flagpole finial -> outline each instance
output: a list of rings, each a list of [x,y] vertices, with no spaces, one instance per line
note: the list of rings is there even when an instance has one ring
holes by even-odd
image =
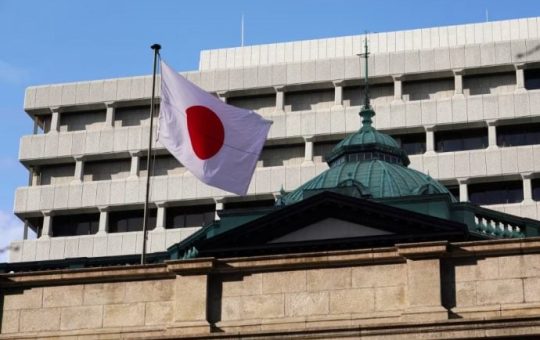
[[[151,44],[151,49],[156,50],[154,51],[159,51],[161,49],[161,45],[159,44],[153,44],[152,46]]]

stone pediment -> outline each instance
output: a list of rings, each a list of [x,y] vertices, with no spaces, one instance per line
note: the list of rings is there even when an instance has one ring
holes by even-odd
[[[218,257],[241,256],[327,250],[333,250],[394,245],[400,243],[440,240],[463,240],[468,238],[468,229],[464,224],[457,222],[417,213],[370,200],[343,195],[327,191],[307,198],[297,203],[278,208],[257,218],[235,224],[233,220],[240,217],[229,217],[204,228],[192,237],[168,249],[172,258],[213,256]]]
[[[334,218],[327,218],[289,233],[272,240],[267,243],[279,243],[296,242],[322,240],[339,239],[362,237],[387,235],[391,234],[390,232],[383,230],[366,226],[367,225],[358,224],[343,220]]]

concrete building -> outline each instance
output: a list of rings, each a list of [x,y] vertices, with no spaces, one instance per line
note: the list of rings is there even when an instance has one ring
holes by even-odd
[[[461,201],[470,201],[502,212],[535,219],[539,218],[540,182],[540,40],[540,17],[514,20],[373,34],[368,35],[372,56],[369,60],[372,84],[372,103],[377,113],[375,124],[379,130],[393,136],[409,154],[412,167],[442,182]],[[281,188],[289,192],[327,169],[324,157],[340,139],[359,128],[358,112],[362,103],[363,72],[359,57],[363,35],[336,38],[202,51],[199,70],[185,73],[188,79],[233,105],[252,109],[275,121],[246,198],[238,198],[200,183],[169,155],[158,143],[151,195],[153,229],[149,234],[149,252],[158,253],[185,239],[224,209],[272,206]],[[141,225],[146,173],[144,157],[149,133],[148,118],[151,76],[29,87],[26,92],[25,111],[35,120],[37,134],[22,137],[19,159],[31,172],[31,183],[15,192],[14,212],[38,233],[38,239],[13,242],[17,249],[10,254],[10,262],[21,262],[137,254],[142,248]]]

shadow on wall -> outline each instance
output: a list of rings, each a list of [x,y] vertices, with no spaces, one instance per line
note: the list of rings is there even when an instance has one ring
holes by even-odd
[[[519,59],[523,58],[529,55],[533,54],[538,51],[540,51],[540,44],[533,48],[523,53],[519,53],[515,56]]]

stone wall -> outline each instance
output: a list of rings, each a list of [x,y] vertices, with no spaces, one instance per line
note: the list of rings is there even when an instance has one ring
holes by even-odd
[[[229,336],[238,332],[259,336],[282,336],[294,334],[308,338],[315,332],[358,334],[362,331],[366,338],[379,336],[391,328],[395,337],[411,338],[435,336],[454,337],[458,334],[470,337],[509,335],[540,334],[540,265],[540,239],[488,241],[448,244],[443,242],[408,244],[387,248],[229,259],[209,258],[167,262],[159,265],[80,269],[44,272],[0,274],[2,312],[0,338],[65,336],[114,338],[140,336],[173,336],[197,333]]]

